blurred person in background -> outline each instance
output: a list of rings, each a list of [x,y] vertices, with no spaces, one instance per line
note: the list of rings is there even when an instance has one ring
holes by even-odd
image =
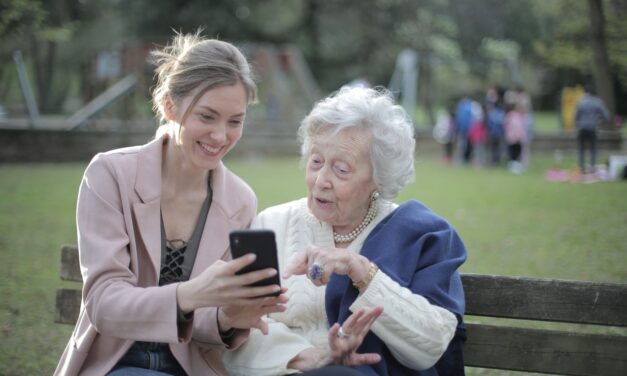
[[[435,140],[442,145],[443,149],[442,159],[445,164],[450,164],[453,160],[456,136],[455,129],[455,110],[453,105],[446,112],[442,112],[438,114],[437,122],[432,131],[432,134]]]
[[[503,151],[505,110],[504,105],[504,90],[497,86],[491,86],[488,90],[484,103],[485,111],[485,121],[488,139],[487,141],[489,153],[489,165],[496,166],[500,165]]]
[[[472,122],[468,137],[469,141],[472,145],[473,157],[473,165],[476,167],[483,167],[485,163],[486,150],[487,132],[485,121],[485,112],[484,107],[478,100],[473,100],[472,105]]]
[[[473,102],[469,95],[465,94],[461,97],[455,111],[455,131],[457,138],[456,157],[459,164],[466,164],[470,162],[472,154],[472,145],[469,139],[469,132],[473,122]]]
[[[510,108],[507,112],[504,122],[504,134],[507,145],[509,159],[507,167],[510,172],[517,174],[524,172],[525,168],[523,161],[523,150],[527,142],[527,133],[525,125],[525,115],[523,112],[519,103],[510,104]]]
[[[584,95],[577,104],[575,115],[575,122],[577,130],[578,155],[579,167],[581,173],[593,173],[595,169],[597,146],[597,131],[601,125],[610,121],[610,114],[608,109],[602,99],[595,95],[594,88],[590,85],[586,85]],[[589,152],[590,156],[590,161],[589,168],[586,168],[585,157],[586,148]]]
[[[505,98],[506,108],[515,108],[522,117],[522,123],[525,134],[524,141],[521,145],[520,157],[521,171],[523,171],[528,168],[531,151],[531,144],[534,133],[534,124],[531,98],[528,92],[524,89],[522,85],[516,85],[511,89],[506,91]]]

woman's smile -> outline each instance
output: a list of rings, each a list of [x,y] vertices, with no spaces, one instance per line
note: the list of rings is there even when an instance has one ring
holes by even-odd
[[[210,157],[216,157],[220,155],[224,147],[222,146],[217,147],[213,147],[200,141],[196,142],[199,146],[202,153]]]

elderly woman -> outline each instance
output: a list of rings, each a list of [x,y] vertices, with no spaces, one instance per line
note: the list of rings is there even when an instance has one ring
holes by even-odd
[[[236,350],[224,354],[225,365],[232,374],[279,375],[312,369],[332,363],[352,366],[362,373],[372,375],[422,375],[463,374],[461,344],[464,334],[462,319],[465,304],[461,282],[457,269],[466,259],[465,247],[455,231],[448,222],[417,201],[410,201],[400,206],[390,201],[414,179],[414,148],[413,127],[402,108],[395,104],[387,91],[363,88],[343,88],[336,94],[320,102],[304,120],[300,128],[302,158],[306,168],[307,197],[263,210],[253,222],[253,227],[273,229],[276,233],[280,264],[289,300],[286,311],[269,314],[269,335],[253,331],[248,341]],[[337,349],[344,343],[344,347],[338,356]]]

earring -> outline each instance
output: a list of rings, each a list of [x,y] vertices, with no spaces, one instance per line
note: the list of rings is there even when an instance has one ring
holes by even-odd
[[[380,194],[378,191],[373,191],[373,193],[371,195],[371,201],[375,201],[379,198]]]

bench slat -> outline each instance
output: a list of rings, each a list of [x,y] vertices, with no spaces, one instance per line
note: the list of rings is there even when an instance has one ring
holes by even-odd
[[[540,279],[520,277],[515,277],[463,274],[462,278],[467,302],[466,315],[485,316],[577,323],[618,326],[627,326],[627,284],[620,284]]]
[[[558,331],[505,327],[467,323],[467,330],[468,339],[464,346],[464,362],[465,366],[570,375],[614,375],[623,374],[627,368],[627,337],[575,333]]]
[[[82,276],[80,271],[80,267],[78,249],[77,245],[64,245],[61,251],[61,255],[60,278],[63,280],[82,282]]]
[[[55,316],[55,322],[63,324],[75,324],[79,315],[81,303],[81,291],[76,289],[57,289],[56,293]]]

